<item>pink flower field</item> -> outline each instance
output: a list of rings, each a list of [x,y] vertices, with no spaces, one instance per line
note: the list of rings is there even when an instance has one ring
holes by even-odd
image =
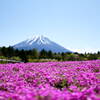
[[[97,60],[93,61],[83,61],[57,62],[36,63],[27,63],[5,64],[0,64],[0,100],[100,100],[100,60]]]

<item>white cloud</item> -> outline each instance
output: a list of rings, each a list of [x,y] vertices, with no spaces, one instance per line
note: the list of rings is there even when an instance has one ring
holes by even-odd
[[[79,49],[70,48],[69,50],[80,53],[86,53],[84,52],[89,53],[98,53],[96,52],[100,51],[100,49],[96,48],[97,49],[89,48],[84,48],[86,49],[78,48]]]

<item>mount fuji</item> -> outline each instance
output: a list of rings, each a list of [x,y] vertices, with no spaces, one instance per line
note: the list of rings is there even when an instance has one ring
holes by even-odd
[[[20,50],[24,49],[25,50],[31,50],[35,48],[36,49],[39,51],[41,51],[43,49],[47,51],[51,50],[51,51],[56,53],[61,52],[59,53],[64,52],[73,52],[67,49],[52,41],[46,37],[45,37],[41,35],[38,36],[33,36],[33,37],[19,43],[14,45],[13,47],[16,49]]]

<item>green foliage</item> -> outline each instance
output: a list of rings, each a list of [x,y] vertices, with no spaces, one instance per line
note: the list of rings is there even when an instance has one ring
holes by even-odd
[[[14,56],[10,58],[12,60],[21,61],[21,58],[17,56]]]
[[[0,59],[6,59],[8,58],[4,56],[0,56]]]
[[[28,59],[25,51],[23,50],[21,50],[19,54],[19,56],[21,59],[21,61],[26,62],[24,63],[28,62]]]
[[[47,51],[45,51],[44,49],[40,51],[39,59],[40,58],[46,58],[47,56]]]
[[[62,80],[57,83],[55,83],[54,87],[59,88],[57,89],[61,89],[65,87],[67,88],[69,85],[67,81],[68,80]]]
[[[51,50],[47,52],[47,57],[52,59],[53,58],[53,54]]]
[[[96,60],[97,58],[97,56],[92,54],[89,54],[88,57],[89,60]]]
[[[29,62],[54,62],[58,60],[55,59],[28,59]]]
[[[0,64],[5,64],[9,62],[6,61],[0,61]]]
[[[64,53],[65,52],[59,53],[54,53],[51,51],[45,51],[44,49],[40,51],[40,52],[35,49],[31,50],[21,50],[13,49],[13,48],[9,46],[10,47],[1,47],[0,50],[0,59],[10,59],[18,61],[29,62],[27,61],[32,62],[40,62],[55,61],[74,61],[89,60],[93,60],[100,59],[100,52],[95,53],[91,54],[93,53],[86,53],[82,54],[82,53],[80,54],[76,52],[74,53],[68,53],[70,52]],[[2,60],[0,63],[4,63],[6,62],[2,62]]]
[[[38,51],[35,49],[33,49],[32,52],[32,57],[33,59],[37,59],[39,55]]]
[[[100,57],[96,58],[99,59],[100,59]]]

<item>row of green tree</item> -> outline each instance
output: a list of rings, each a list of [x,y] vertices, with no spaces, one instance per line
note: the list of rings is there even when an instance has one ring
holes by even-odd
[[[4,58],[11,59],[20,60],[24,62],[36,61],[40,61],[40,59],[51,59],[51,61],[54,59],[58,61],[72,61],[87,60],[93,60],[100,59],[100,52],[94,53],[87,53],[81,54],[83,53],[79,54],[81,53],[68,53],[70,52],[62,53],[64,52],[60,53],[54,53],[51,51],[45,51],[44,49],[39,52],[35,49],[31,50],[23,50],[13,49],[15,48],[8,46],[10,47],[0,47],[0,58]]]

